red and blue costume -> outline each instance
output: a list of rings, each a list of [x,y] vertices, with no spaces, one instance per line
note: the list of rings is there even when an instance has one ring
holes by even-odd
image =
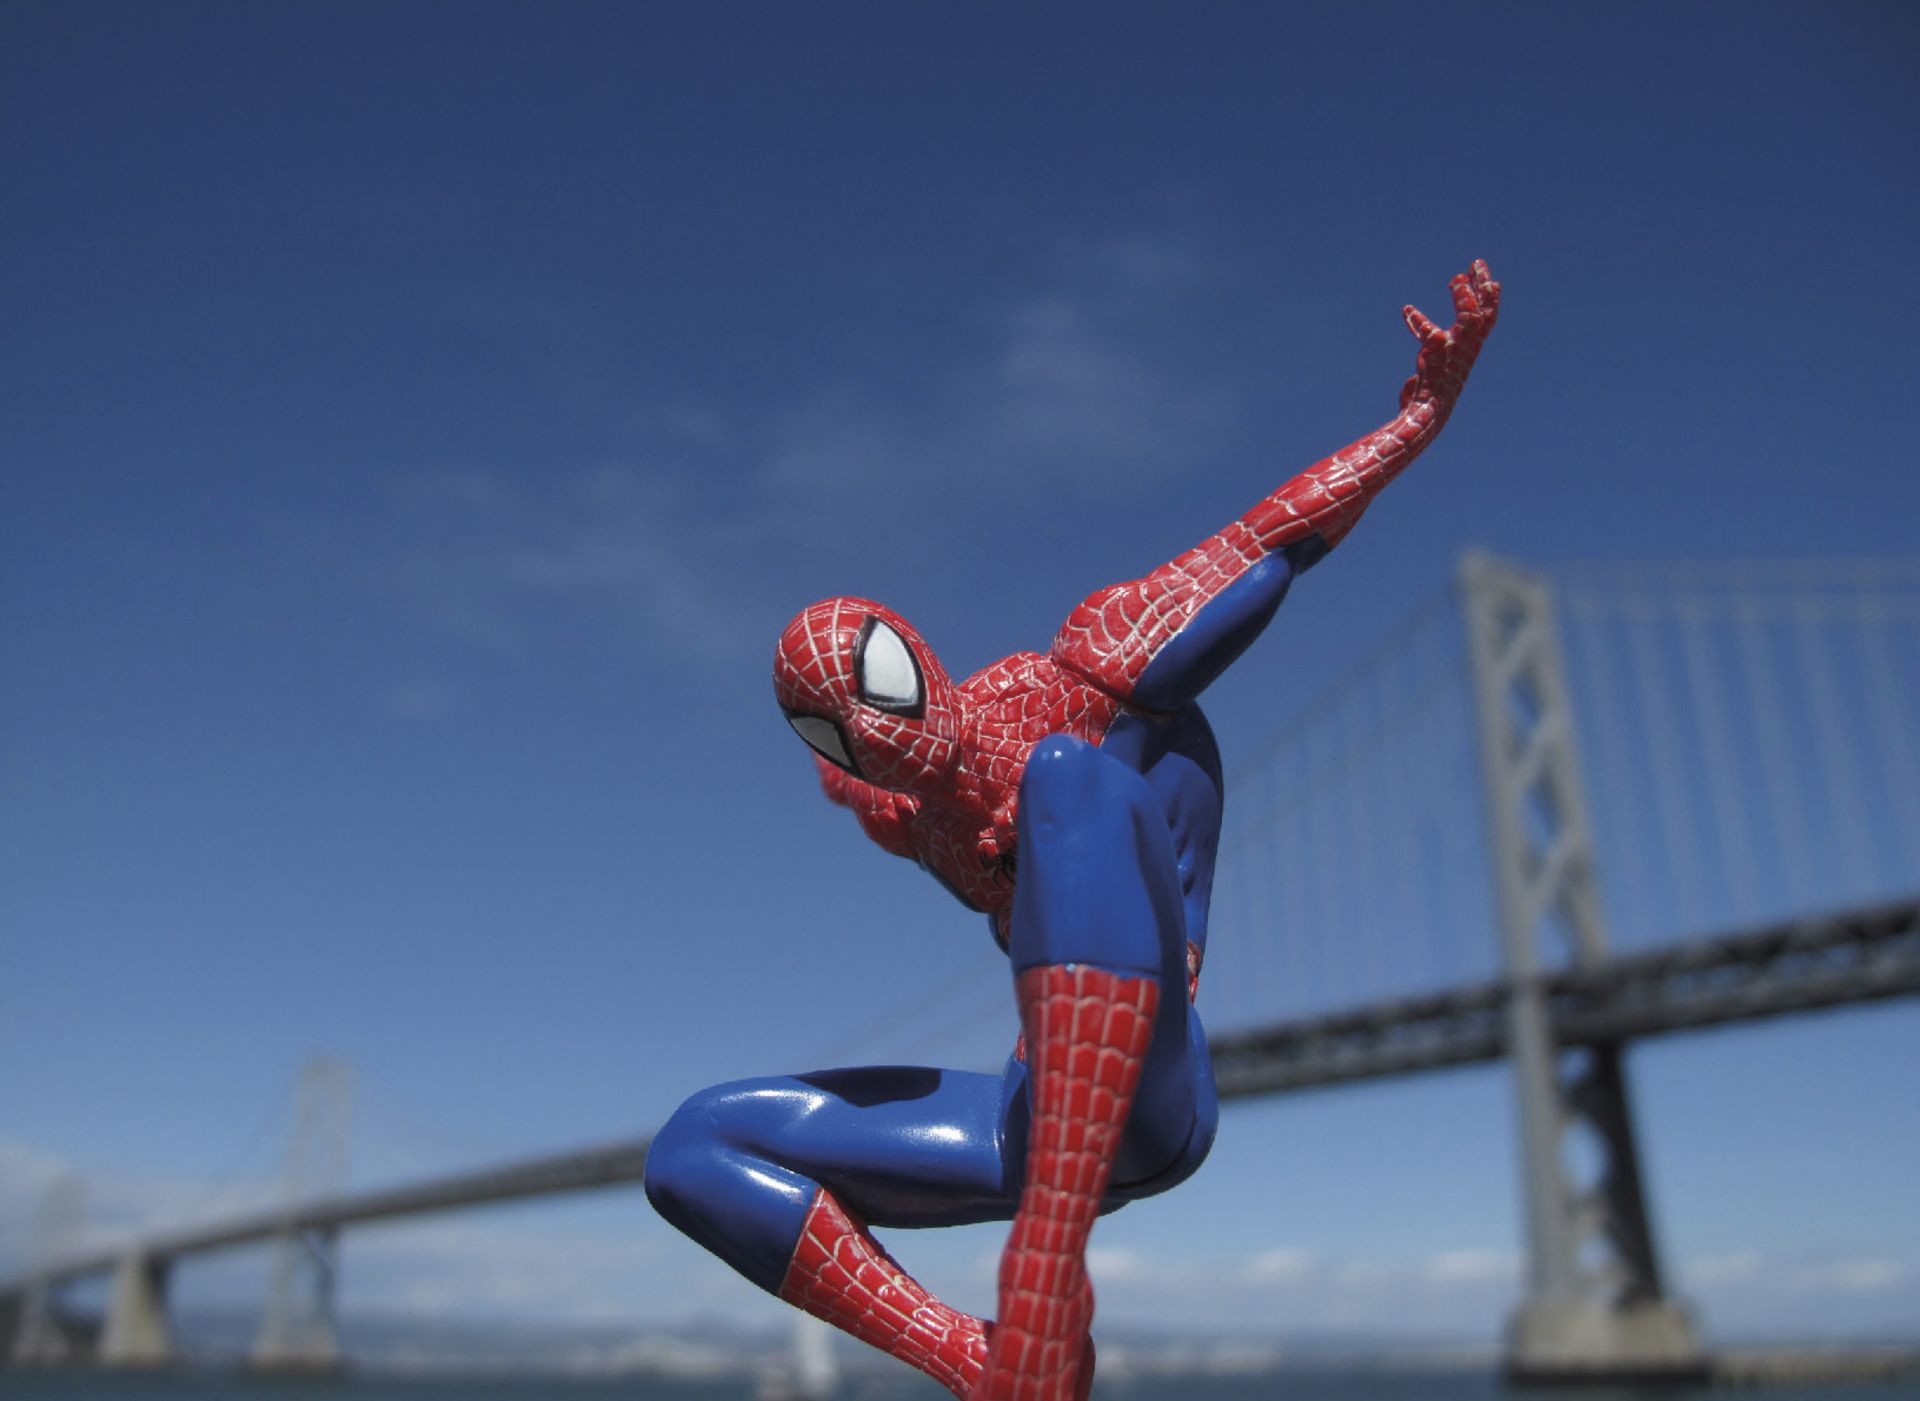
[[[1222,531],[1141,579],[1103,589],[1076,607],[1046,653],[1018,653],[956,683],[909,623],[880,604],[846,596],[811,605],[788,625],[776,649],[774,688],[790,724],[814,749],[825,789],[884,850],[916,860],[965,904],[986,914],[1012,964],[1022,1039],[1002,1075],[900,1067],[847,1069],[727,1084],[693,1096],[653,1139],[646,1191],[666,1218],[765,1289],[914,1364],[965,1399],[1068,1401],[1090,1389],[1092,1296],[1083,1256],[1096,1215],[1185,1180],[1211,1147],[1218,1114],[1205,1035],[1192,1003],[1203,953],[1223,791],[1217,747],[1195,699],[1266,627],[1294,580],[1341,541],[1374,497],[1431,442],[1447,419],[1498,311],[1499,286],[1481,262],[1452,282],[1455,322],[1444,330],[1409,306],[1404,313],[1422,348],[1393,420],[1292,479]],[[868,1230],[1012,1219],[1000,1274],[997,1324],[943,1306],[901,1270]]]

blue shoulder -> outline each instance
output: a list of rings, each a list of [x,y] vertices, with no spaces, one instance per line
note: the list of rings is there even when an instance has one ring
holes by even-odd
[[[1175,711],[1198,697],[1253,641],[1273,617],[1295,577],[1323,557],[1327,550],[1317,535],[1262,558],[1199,609],[1193,618],[1159,650],[1133,687],[1131,700],[1151,710]]]

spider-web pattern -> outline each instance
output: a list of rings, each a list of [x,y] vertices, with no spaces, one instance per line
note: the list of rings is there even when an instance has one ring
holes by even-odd
[[[941,1303],[911,1277],[832,1194],[823,1188],[815,1196],[779,1295],[784,1300],[921,1370],[964,1399],[981,1377],[988,1346],[982,1321]]]
[[[1418,455],[1443,426],[1498,312],[1499,289],[1482,262],[1452,281],[1456,321],[1444,331],[1410,306],[1403,313],[1422,347],[1395,419],[1296,476],[1220,532],[1139,580],[1102,589],[1075,608],[1045,656],[1025,651],[1003,658],[955,687],[922,637],[895,612],[869,600],[844,596],[812,605],[788,624],[775,655],[776,694],[789,712],[818,715],[840,726],[855,760],[858,776],[822,766],[826,794],[855,812],[865,833],[888,851],[916,859],[971,906],[1003,920],[1012,905],[1019,783],[1034,743],[1054,733],[1098,744],[1128,703],[1145,668],[1198,612],[1263,558],[1314,536],[1330,549],[1350,530],[1370,501]],[[906,641],[927,683],[924,715],[910,718],[861,704],[853,665],[857,638],[868,617],[881,619]]]
[[[966,737],[950,770],[932,792],[896,793],[822,763],[822,784],[829,797],[855,811],[868,835],[885,849],[918,860],[975,909],[1002,916],[1010,909],[1014,884],[1011,857],[1015,849],[1017,799],[1021,778],[1034,745],[1047,736],[1062,733],[1097,745],[1124,707],[1118,700],[1041,655],[1029,652],[1012,655],[974,674],[954,690],[959,732]],[[883,715],[882,720],[912,726],[914,721]]]
[[[998,1319],[991,1337],[987,1372],[973,1394],[975,1401],[1071,1401],[1092,1383],[1082,1359],[1093,1312],[1093,1292],[1085,1268],[1085,1249],[1105,1191],[1150,1041],[1160,991],[1157,981],[1078,965],[1048,965],[1026,970],[1016,980],[1029,1064],[1032,1112],[1025,1185],[1000,1266]]]
[[[1432,442],[1447,419],[1497,315],[1500,288],[1480,261],[1471,272],[1452,279],[1455,324],[1443,331],[1410,305],[1402,310],[1409,327],[1422,342],[1415,373],[1402,390],[1400,412],[1392,421],[1297,475],[1220,532],[1140,579],[1099,590],[1075,608],[1051,646],[1053,659],[1127,700],[1154,657],[1211,601],[1265,557],[1316,536],[1327,550],[1344,538],[1372,500]]]
[[[951,681],[928,645],[908,622],[883,604],[856,597],[836,597],[807,607],[788,624],[776,647],[774,674],[776,697],[787,713],[823,717],[839,727],[859,766],[861,779],[880,789],[903,793],[923,792],[938,782],[953,763],[958,719]],[[903,639],[919,664],[926,690],[922,716],[898,715],[861,703],[854,662],[860,630],[870,617],[884,622]]]
[[[954,685],[920,635],[888,608],[845,596],[814,605],[789,623],[775,655],[775,691],[790,715],[819,717],[837,727],[855,773],[820,763],[826,794],[855,812],[867,834],[886,849],[918,860],[971,905],[994,914],[1004,933],[1014,889],[1018,790],[1032,747],[1047,735],[1065,734],[1097,745],[1124,712],[1148,666],[1199,612],[1264,558],[1314,538],[1328,550],[1345,537],[1371,500],[1429,444],[1443,426],[1497,314],[1500,290],[1482,262],[1453,280],[1454,324],[1444,331],[1410,306],[1403,314],[1422,347],[1395,419],[1296,476],[1217,534],[1141,579],[1097,591],[1072,612],[1046,656],[1019,652]],[[781,1295],[908,1360],[976,1401],[1083,1401],[1092,1383],[1091,1294],[1084,1252],[1110,1174],[1151,1036],[1159,982],[1078,965],[1048,965],[1017,976],[1032,1115],[1025,1184],[1002,1261],[999,1322],[987,1326],[928,1297],[823,1189],[813,1204]],[[861,702],[855,660],[860,629],[877,617],[904,639],[926,682],[924,713],[906,716]],[[1187,994],[1197,992],[1199,950],[1188,944]]]

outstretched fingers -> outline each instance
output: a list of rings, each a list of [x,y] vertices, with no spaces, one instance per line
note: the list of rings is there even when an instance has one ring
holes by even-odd
[[[1454,276],[1450,281],[1450,285],[1456,320],[1469,317],[1479,310],[1479,302],[1476,288],[1470,275],[1462,273]]]
[[[1403,316],[1410,331],[1423,343],[1444,338],[1446,333],[1429,318],[1417,308],[1410,304],[1403,307]]]
[[[1497,316],[1501,291],[1500,284],[1492,278],[1489,267],[1484,260],[1475,260],[1467,273],[1451,279],[1456,313],[1456,327],[1462,329],[1470,328],[1484,336],[1491,328]]]
[[[1450,289],[1454,312],[1454,321],[1452,327],[1443,329],[1413,305],[1403,307],[1403,316],[1409,329],[1425,346],[1446,344],[1464,337],[1482,338],[1491,330],[1498,313],[1501,289],[1484,260],[1476,260],[1468,271],[1450,278]]]
[[[1416,373],[1402,389],[1400,400],[1402,409],[1424,394],[1432,394],[1450,403],[1459,391],[1497,317],[1501,290],[1484,260],[1475,260],[1467,271],[1449,280],[1454,316],[1451,327],[1443,329],[1413,305],[1403,307],[1403,316],[1410,331],[1420,342]]]
[[[1470,269],[1470,274],[1474,288],[1483,304],[1492,308],[1497,308],[1501,289],[1499,283],[1492,278],[1488,264],[1483,260],[1475,260]]]

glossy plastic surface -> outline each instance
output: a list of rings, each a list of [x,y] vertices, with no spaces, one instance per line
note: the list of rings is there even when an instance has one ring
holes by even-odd
[[[1092,1385],[1091,1296],[1083,1268],[1087,1234],[1097,1213],[1174,1185],[1199,1167],[1218,1119],[1203,1028],[1190,1003],[1204,946],[1222,800],[1218,750],[1194,700],[1262,631],[1297,580],[1346,536],[1372,499],[1436,437],[1497,317],[1500,289],[1481,262],[1452,282],[1455,319],[1446,330],[1404,308],[1421,350],[1392,420],[1291,479],[1215,535],[1139,579],[1098,590],[1074,608],[1045,653],[1018,652],[956,683],[918,631],[886,606],[854,596],[829,599],[803,610],[780,636],[773,669],[777,700],[795,730],[814,750],[823,788],[885,850],[915,860],[966,905],[986,913],[1013,963],[1024,1047],[999,1076],[903,1067],[839,1070],[734,1083],[694,1095],[653,1140],[646,1190],[664,1216],[755,1282],[928,1372],[959,1396],[1008,1401],[1074,1401]],[[867,1228],[1014,1220],[1002,1266],[999,1329],[944,1307],[898,1268]]]

